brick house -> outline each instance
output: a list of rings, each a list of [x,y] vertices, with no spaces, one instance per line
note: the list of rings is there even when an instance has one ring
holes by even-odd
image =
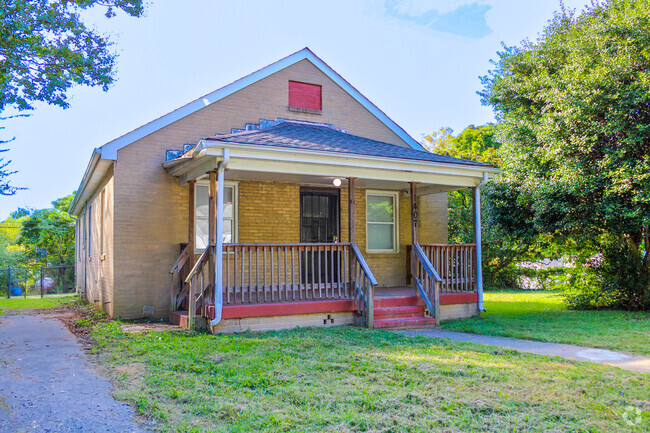
[[[131,319],[149,316],[164,318],[190,326],[209,326],[212,332],[358,323],[369,327],[420,326],[444,319],[478,315],[482,303],[480,235],[472,245],[447,245],[447,191],[474,188],[476,224],[480,228],[478,189],[498,171],[489,165],[430,153],[312,52],[305,48],[134,130],[94,150],[69,212],[77,217],[76,236],[77,290],[112,316]]]

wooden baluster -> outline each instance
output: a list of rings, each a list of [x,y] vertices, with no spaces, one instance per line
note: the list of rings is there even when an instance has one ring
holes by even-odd
[[[328,260],[327,253],[328,247],[324,245],[322,254],[323,260],[323,266],[325,274],[323,283],[324,287],[325,294],[325,298],[328,298]],[[321,274],[320,271],[319,274]],[[321,255],[320,253],[319,256]]]
[[[275,271],[274,256],[274,248],[272,245],[270,248],[270,268],[271,270],[270,281],[271,286],[270,299],[272,303],[274,300],[274,275]]]
[[[311,271],[312,279],[311,283],[312,291],[312,300],[317,298],[316,297],[316,286],[315,282],[316,280],[315,269],[314,262],[315,264],[314,253],[314,247],[312,244],[311,249]]]
[[[278,288],[278,301],[282,300],[281,279],[282,279],[281,266],[281,255],[282,249],[279,245],[277,248],[277,266]],[[285,301],[286,299],[286,292],[285,294]]]
[[[306,284],[305,279],[303,279],[303,254],[304,254],[302,246],[297,246],[298,256],[298,281],[299,299],[302,300],[303,298],[303,291],[305,290]]]
[[[263,290],[264,302],[267,302],[267,293],[268,289],[267,282],[267,248],[265,245],[263,248],[263,267],[264,271],[263,280]]]
[[[292,299],[296,301],[296,296],[295,275],[295,246],[291,246],[291,277]]]
[[[289,281],[287,263],[288,263],[287,258],[287,248],[285,245],[284,250],[284,280],[285,296],[285,300],[289,300],[289,294],[288,285]]]
[[[255,286],[256,298],[256,303],[260,303],[260,299],[259,272],[259,261],[260,263],[259,254],[259,246],[256,246],[255,250],[256,252],[256,274],[255,282],[256,282]]]

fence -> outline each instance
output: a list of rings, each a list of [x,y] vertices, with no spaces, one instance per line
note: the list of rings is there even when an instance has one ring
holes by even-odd
[[[8,298],[20,296],[38,296],[43,297],[49,295],[71,293],[75,292],[75,269],[74,265],[65,265],[63,266],[52,266],[36,268],[8,268],[0,269],[0,295]]]

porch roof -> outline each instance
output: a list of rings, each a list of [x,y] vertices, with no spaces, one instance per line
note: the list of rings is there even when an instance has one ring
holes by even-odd
[[[329,125],[287,120],[274,126],[261,129],[205,138],[204,141],[209,142],[234,143],[266,146],[354,155],[372,156],[385,158],[413,160],[474,166],[478,167],[493,168],[493,165],[438,154],[374,140],[346,133]]]

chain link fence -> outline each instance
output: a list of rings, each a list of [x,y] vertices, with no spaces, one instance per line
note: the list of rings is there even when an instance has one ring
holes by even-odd
[[[0,269],[0,295],[9,298],[14,297],[41,296],[70,293],[75,293],[75,269],[74,265],[65,265],[63,266],[51,266],[36,268],[8,268]]]

